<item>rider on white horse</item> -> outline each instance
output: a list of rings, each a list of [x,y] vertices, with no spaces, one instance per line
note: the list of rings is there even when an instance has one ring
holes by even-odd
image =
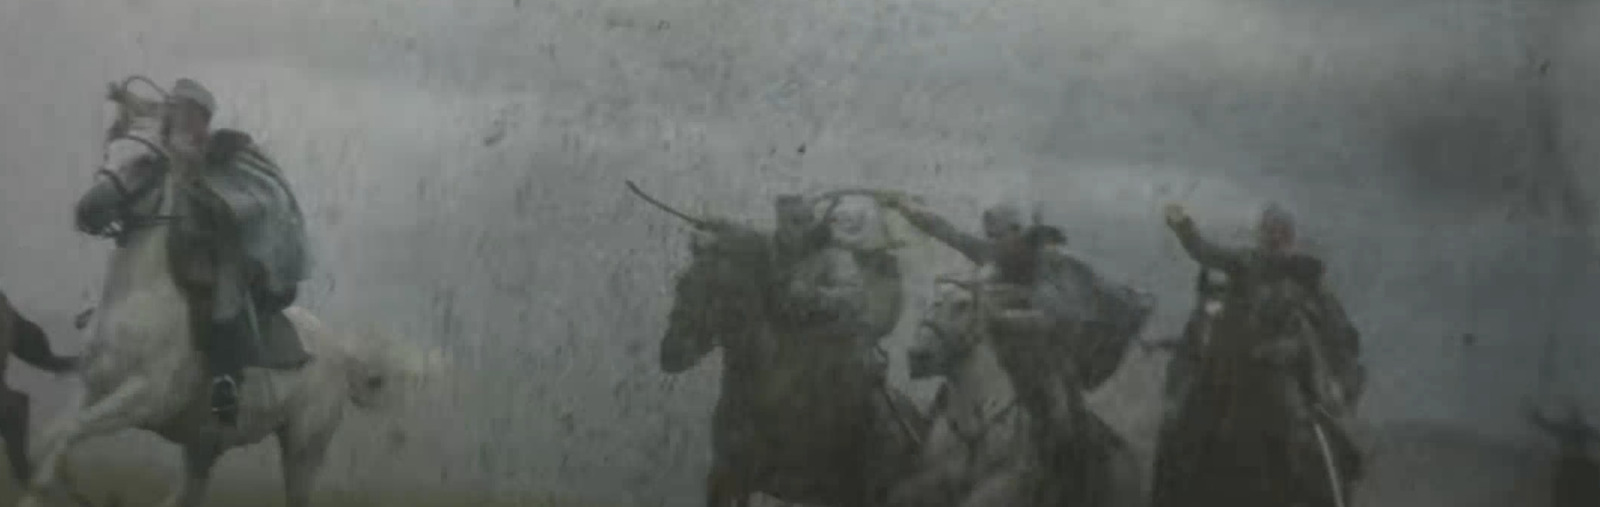
[[[195,169],[175,187],[175,225],[171,241],[172,269],[189,303],[196,337],[212,378],[211,407],[219,421],[230,426],[237,422],[239,384],[254,347],[262,347],[264,322],[295,302],[298,282],[306,278],[309,266],[302,215],[292,191],[278,169],[246,133],[228,129],[212,130],[210,123],[217,106],[211,93],[192,79],[179,79],[172,87],[164,121],[161,156],[150,162],[157,164],[184,164]],[[113,176],[107,190],[85,199],[79,206],[79,227],[87,233],[103,234],[111,223],[113,203],[127,191]],[[310,358],[301,349],[273,366],[292,368]]]
[[[1022,379],[1023,391],[1058,391],[1062,387],[1073,390],[1095,389],[1118,368],[1130,342],[1150,313],[1151,301],[1130,287],[1106,279],[1089,266],[1061,248],[1067,241],[1060,229],[1037,224],[1027,225],[1022,208],[1011,202],[1001,202],[982,211],[982,235],[964,232],[942,217],[899,193],[886,193],[880,196],[882,206],[897,211],[913,226],[955,250],[975,264],[990,269],[1001,286],[1016,289],[1007,299],[1015,309],[1033,309],[1042,320],[1031,333],[1054,334],[1056,339],[1046,340],[1049,347],[1036,353],[1053,357],[1061,365],[1028,374],[1042,377]],[[1047,419],[1065,423],[1064,401],[1050,395],[1044,402],[1055,414]]]

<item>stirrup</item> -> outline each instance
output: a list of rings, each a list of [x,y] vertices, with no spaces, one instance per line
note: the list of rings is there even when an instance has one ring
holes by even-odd
[[[231,376],[223,375],[212,378],[210,397],[212,414],[225,422],[230,423],[237,415],[239,404],[238,382]],[[227,393],[226,397],[222,393]]]

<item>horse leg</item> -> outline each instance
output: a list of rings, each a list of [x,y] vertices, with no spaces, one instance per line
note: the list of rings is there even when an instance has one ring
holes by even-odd
[[[103,399],[87,404],[79,404],[78,410],[65,414],[50,427],[40,445],[41,452],[26,494],[18,503],[18,507],[39,507],[43,502],[42,493],[50,491],[55,485],[61,464],[72,446],[86,439],[130,428],[155,415],[160,408],[159,404],[153,403],[148,381],[140,378],[134,378]]]
[[[28,457],[28,437],[30,410],[30,400],[25,394],[0,387],[0,412],[0,439],[3,439],[6,447],[6,455],[13,477],[21,484],[25,484],[32,476],[32,469]]]
[[[326,452],[334,433],[330,430],[310,430],[292,425],[278,432],[277,438],[280,449],[280,464],[283,476],[287,507],[306,507],[310,505],[311,494],[315,480],[325,462]]]
[[[214,445],[186,445],[182,447],[184,473],[180,487],[162,505],[166,507],[198,507],[202,505],[209,485],[213,468],[221,454],[221,449]]]

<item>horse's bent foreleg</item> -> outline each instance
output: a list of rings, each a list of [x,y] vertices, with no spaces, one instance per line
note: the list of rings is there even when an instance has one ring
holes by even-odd
[[[280,449],[280,462],[285,490],[287,507],[307,507],[310,503],[311,495],[316,478],[325,460],[327,449],[334,433],[330,430],[314,430],[292,427],[280,431],[277,436]]]
[[[71,446],[88,438],[133,427],[160,409],[152,402],[147,381],[136,379],[128,382],[106,397],[62,416],[50,428],[41,443],[39,458],[29,485],[29,491],[19,503],[19,507],[32,507],[41,504],[40,493],[48,491],[55,485],[58,469]]]
[[[221,454],[221,449],[214,445],[185,445],[183,449],[183,463],[184,475],[179,489],[162,504],[166,507],[198,507],[202,505],[208,488],[213,468]]]
[[[5,390],[0,392],[0,439],[3,439],[6,447],[6,455],[13,477],[21,484],[25,484],[31,477],[32,471],[28,457],[30,400],[25,394],[15,391]]]

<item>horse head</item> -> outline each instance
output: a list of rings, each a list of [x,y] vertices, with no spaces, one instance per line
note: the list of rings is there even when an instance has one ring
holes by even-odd
[[[114,118],[102,142],[102,161],[95,173],[100,181],[79,200],[76,211],[78,228],[85,233],[101,236],[120,237],[132,228],[160,215],[164,193],[158,190],[165,179],[168,155],[161,145],[166,111],[165,92],[142,76],[134,76],[120,83],[110,83],[106,98],[115,108]],[[135,82],[149,83],[161,96],[157,98],[142,97],[129,87]]]
[[[677,373],[693,367],[716,347],[759,332],[765,321],[765,282],[768,278],[770,247],[765,236],[754,230],[730,224],[715,224],[707,230],[697,230],[691,245],[691,264],[676,277],[674,304],[669,314],[668,330],[661,340],[659,363],[664,372]]]
[[[924,312],[907,354],[910,375],[914,379],[921,379],[949,374],[952,368],[973,349],[980,331],[978,318],[981,282],[946,276],[936,278],[935,296],[929,308]]]

